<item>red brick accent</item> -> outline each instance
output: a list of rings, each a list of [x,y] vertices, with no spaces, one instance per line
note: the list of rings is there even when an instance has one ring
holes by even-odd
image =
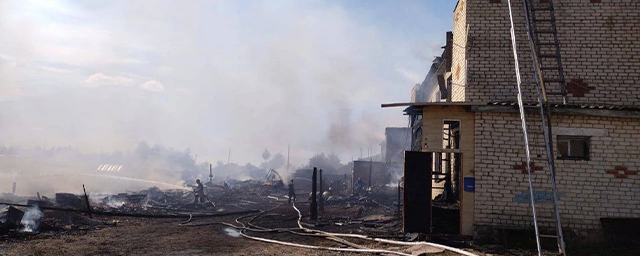
[[[520,165],[515,165],[514,164],[513,169],[518,170],[522,170],[520,171],[524,174],[527,174],[526,163],[524,160]],[[531,162],[530,165],[532,174],[534,174],[536,170],[537,171],[542,171],[543,169],[544,168],[540,166],[536,166],[534,162]]]
[[[501,0],[489,0],[489,3],[501,3]]]
[[[590,92],[592,90],[596,88],[592,86],[590,86],[582,79],[571,79],[567,84],[567,92],[571,94],[575,97],[584,97],[586,93]]]
[[[626,168],[628,167],[622,166],[614,166],[616,167],[612,170],[606,170],[606,173],[609,174],[613,174],[615,178],[628,178],[629,175],[637,175],[638,171],[631,171]]]

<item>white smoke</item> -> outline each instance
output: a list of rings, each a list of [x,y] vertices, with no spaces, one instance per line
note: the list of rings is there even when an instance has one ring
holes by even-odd
[[[113,208],[117,208],[121,207],[125,204],[124,200],[118,198],[112,197],[108,197],[106,201],[106,205]]]
[[[290,162],[300,165],[317,152],[332,152],[347,160],[362,147],[371,147],[380,141],[386,126],[404,124],[405,119],[399,109],[382,110],[379,103],[407,101],[411,87],[430,64],[425,58],[442,50],[425,48],[444,40],[444,34],[406,37],[413,33],[399,33],[395,26],[371,17],[369,13],[337,2],[289,0],[277,3],[258,1],[248,6],[234,1],[166,1],[110,1],[104,4],[60,1],[0,1],[0,34],[9,35],[0,37],[0,131],[3,143],[28,147],[33,145],[74,146],[85,152],[115,151],[127,149],[141,140],[182,148],[190,147],[206,161],[226,160],[232,147],[231,161],[236,163],[261,162],[260,153],[266,147],[283,151],[291,143]],[[424,12],[431,8],[430,4],[419,4],[420,8],[411,7],[409,13],[402,11],[403,19],[413,19],[412,27],[427,27]],[[419,59],[415,57],[415,49],[420,49]]]
[[[22,218],[21,223],[24,227],[20,230],[23,232],[28,232],[33,233],[38,231],[39,223],[40,223],[40,219],[43,215],[38,206],[34,206],[32,207],[27,209],[25,213]]]

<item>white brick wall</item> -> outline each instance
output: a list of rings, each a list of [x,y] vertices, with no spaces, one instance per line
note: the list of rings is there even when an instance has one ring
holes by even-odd
[[[453,42],[452,51],[452,64],[451,68],[452,86],[452,101],[465,101],[465,86],[467,82],[467,74],[466,51],[467,42],[466,27],[466,0],[460,0],[454,12]]]
[[[554,127],[599,129],[607,131],[591,138],[590,161],[556,160],[558,190],[561,194],[559,204],[564,225],[570,228],[587,230],[600,228],[599,217],[627,217],[640,218],[640,176],[636,174],[623,179],[606,172],[618,166],[624,166],[630,171],[638,171],[640,167],[640,133],[636,130],[640,125],[640,120],[634,119],[555,115],[553,121]],[[475,204],[475,224],[479,225],[527,227],[531,225],[531,209],[528,204],[515,202],[516,195],[528,192],[527,176],[520,170],[514,169],[515,165],[520,165],[525,161],[524,146],[518,114],[484,112],[475,114],[475,173],[476,181]],[[535,165],[544,167],[544,171],[537,171],[533,174],[536,191],[550,191],[547,164],[536,160]],[[551,204],[538,204],[540,217],[551,217]],[[531,119],[530,131],[539,123]],[[534,150],[534,154],[544,154],[542,150]],[[541,138],[532,136],[534,141],[541,142]]]
[[[567,81],[582,79],[591,89],[582,96],[569,94],[569,102],[576,103],[586,102],[636,106],[640,105],[640,28],[640,0],[603,0],[599,3],[593,3],[589,0],[554,0],[565,77]],[[464,97],[465,101],[484,103],[490,101],[503,100],[516,101],[516,84],[509,30],[509,16],[506,0],[494,4],[487,0],[466,1],[462,0],[458,4],[466,7],[466,15],[457,15],[458,9],[454,17],[454,43],[467,47],[466,56],[468,64],[468,74],[453,79],[458,84],[466,84]],[[521,71],[525,80],[532,80],[531,60],[524,20],[524,15],[521,1],[512,1],[520,60]],[[465,56],[463,48],[454,45],[454,64],[451,70],[455,73],[459,65],[461,70],[465,70],[464,61],[458,58]],[[527,86],[525,92],[533,97],[533,86]],[[464,38],[466,29],[461,29],[469,23],[469,38]],[[559,102],[559,97],[550,99]],[[531,96],[524,100],[534,100]]]

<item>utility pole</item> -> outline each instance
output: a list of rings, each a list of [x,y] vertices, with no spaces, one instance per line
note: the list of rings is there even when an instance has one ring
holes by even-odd
[[[286,169],[287,173],[289,172],[290,162],[290,144],[288,144],[287,157],[287,165]]]
[[[360,159],[362,159],[363,155],[362,147],[361,149],[360,147],[360,152],[361,154]]]
[[[228,161],[227,164],[231,164],[230,163],[231,149],[229,149],[228,157]]]

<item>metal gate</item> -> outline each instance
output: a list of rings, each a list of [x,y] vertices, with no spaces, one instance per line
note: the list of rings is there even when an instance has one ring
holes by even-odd
[[[433,153],[429,152],[405,151],[403,202],[403,229],[405,233],[431,233],[432,221],[431,206],[432,200],[432,173]]]

